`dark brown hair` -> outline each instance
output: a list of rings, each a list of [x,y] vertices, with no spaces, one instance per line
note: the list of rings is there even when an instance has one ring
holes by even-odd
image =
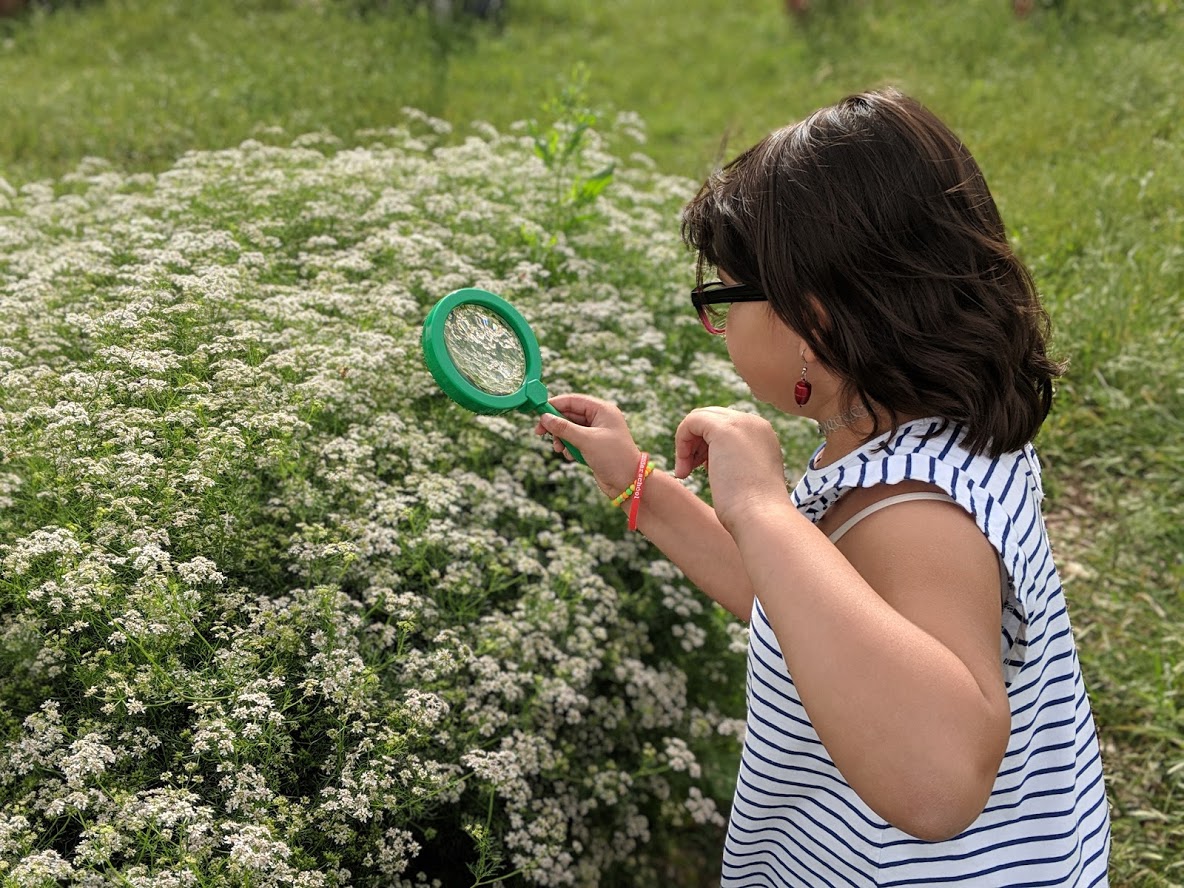
[[[1002,220],[980,169],[959,138],[921,104],[893,89],[854,95],[770,135],[709,178],[683,212],[682,237],[697,252],[700,285],[709,266],[722,269],[739,282],[760,287],[769,298],[770,309],[806,341],[818,357],[876,417],[873,436],[883,431],[883,411],[892,429],[903,415],[935,416],[963,425],[967,449],[994,455],[1019,449],[1033,438],[1051,407],[1052,383],[1064,368],[1045,353],[1050,325],[1029,272],[1011,250]]]

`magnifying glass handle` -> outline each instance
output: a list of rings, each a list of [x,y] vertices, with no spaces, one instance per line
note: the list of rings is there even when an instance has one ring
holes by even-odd
[[[577,462],[586,465],[586,462],[577,448],[573,445],[566,441],[562,441],[566,449]],[[566,419],[563,414],[548,402],[545,402],[537,406],[540,413],[548,413]]]

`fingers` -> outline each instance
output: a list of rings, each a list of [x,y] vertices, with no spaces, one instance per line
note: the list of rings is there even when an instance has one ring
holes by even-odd
[[[536,424],[535,433],[539,435],[549,433],[561,437],[567,437],[567,431],[574,427],[578,429],[603,429],[626,430],[627,426],[623,415],[615,405],[586,395],[576,394],[557,395],[549,400],[551,405],[564,415],[560,418],[552,414],[542,414]],[[578,445],[578,441],[572,441]]]
[[[699,466],[706,466],[708,461],[708,446],[700,440],[686,449],[677,449],[675,464],[673,471],[674,476],[678,478],[686,478]]]
[[[675,462],[673,473],[677,478],[686,478],[693,471],[707,461],[709,446],[704,425],[696,415],[697,411],[693,411],[680,424],[675,433]]]
[[[536,430],[540,434],[549,434],[553,436],[552,447],[557,452],[563,452],[563,441],[569,441],[581,450],[588,441],[589,427],[552,414],[542,414]]]
[[[571,440],[567,434],[562,434],[552,431],[543,431],[549,437],[551,448],[555,453],[563,455],[567,460],[571,461],[574,459],[565,447],[565,440]],[[547,418],[554,420],[557,422],[563,422],[563,420],[548,414]],[[572,423],[567,423],[567,427],[579,427]]]
[[[615,404],[582,394],[566,394],[551,398],[547,406],[551,409],[540,414],[534,429],[536,434],[550,436],[550,449],[572,460],[572,451],[579,451],[584,463],[592,470],[598,485],[615,495],[634,475],[639,452],[630,432],[624,415]]]
[[[569,415],[578,421],[573,421],[566,416],[558,416],[553,413],[542,413],[535,427],[535,435],[544,435],[550,437],[551,450],[572,462],[574,458],[565,444],[570,443],[572,449],[583,452],[590,442],[589,434],[600,430],[586,421],[586,416],[579,408],[581,403],[577,400],[575,409],[569,408]],[[587,400],[586,396],[577,396],[582,399]],[[588,460],[585,454],[584,461]]]
[[[570,420],[584,426],[624,430],[627,426],[624,416],[618,407],[613,403],[585,395],[570,394],[557,396],[549,402]]]
[[[729,421],[732,412],[720,407],[697,408],[688,414],[680,424],[675,435],[675,465],[672,473],[677,477],[685,478],[701,465],[707,464],[712,437],[722,425]]]

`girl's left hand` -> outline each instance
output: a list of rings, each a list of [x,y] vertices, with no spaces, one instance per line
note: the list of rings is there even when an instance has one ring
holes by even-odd
[[[675,435],[675,477],[684,478],[700,465],[706,465],[716,514],[723,526],[732,533],[735,522],[754,510],[789,503],[780,444],[771,425],[761,417],[719,407],[694,409],[680,424]]]

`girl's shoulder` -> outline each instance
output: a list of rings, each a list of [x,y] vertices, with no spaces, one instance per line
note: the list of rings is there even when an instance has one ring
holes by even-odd
[[[1039,464],[1032,446],[996,456],[972,453],[962,446],[963,428],[936,418],[911,421],[873,440],[839,460],[823,467],[809,466],[793,492],[793,500],[799,511],[828,533],[877,499],[904,492],[932,492],[947,495],[970,516],[998,553],[1014,581],[1025,582],[1029,564],[1038,563],[1048,542],[1041,514],[1042,498]],[[929,515],[950,508],[949,504],[931,503],[921,506]]]

